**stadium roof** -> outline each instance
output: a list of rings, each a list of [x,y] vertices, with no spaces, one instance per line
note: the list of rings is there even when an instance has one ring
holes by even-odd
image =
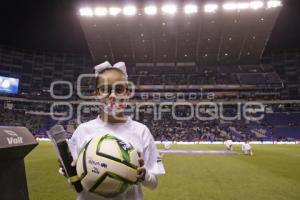
[[[182,62],[196,62],[205,65],[255,63],[259,62],[268,41],[281,8],[281,1],[263,1],[244,0],[233,3],[228,3],[221,1],[217,3],[196,3],[192,4],[182,3],[166,3],[151,4],[151,6],[130,4],[125,5],[116,3],[112,4],[89,4],[79,10],[80,20],[92,55],[96,62],[107,60],[114,62],[121,60],[133,63]]]
[[[84,55],[89,54],[89,50],[81,27],[78,19],[77,10],[83,5],[79,2],[88,2],[85,0],[67,0],[63,1],[59,0],[38,1],[34,0],[29,0],[25,1],[3,1],[0,6],[2,11],[0,20],[1,24],[0,41],[0,45],[7,45],[11,47],[31,50],[46,51],[50,53],[72,53]],[[271,35],[269,43],[267,44],[265,54],[276,53],[280,53],[284,51],[293,51],[300,47],[300,20],[300,1],[296,0],[284,0],[284,5]],[[96,2],[104,2],[108,0],[99,1]]]

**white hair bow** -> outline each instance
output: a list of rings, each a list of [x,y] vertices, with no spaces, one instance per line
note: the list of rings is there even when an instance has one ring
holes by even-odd
[[[124,62],[118,62],[113,65],[113,66],[107,61],[106,61],[102,63],[98,65],[97,64],[94,68],[96,77],[99,73],[100,73],[106,69],[110,69],[110,68],[119,70],[120,71],[127,77],[128,76],[127,73],[126,66]]]

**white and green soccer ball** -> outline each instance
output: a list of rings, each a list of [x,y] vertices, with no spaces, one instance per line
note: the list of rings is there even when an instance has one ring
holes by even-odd
[[[81,179],[81,183],[84,189],[92,193],[105,197],[114,197],[128,190],[137,180],[137,168],[140,166],[138,161],[139,157],[137,150],[130,144],[112,135],[108,134],[101,137],[95,137],[89,141],[81,151],[76,164],[77,175]]]

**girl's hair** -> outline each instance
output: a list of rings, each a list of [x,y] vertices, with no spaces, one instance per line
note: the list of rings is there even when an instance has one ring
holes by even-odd
[[[120,70],[116,68],[108,68],[106,69],[105,69],[99,73],[97,74],[95,82],[95,88],[97,92],[98,88],[98,84],[101,73],[102,74],[107,71],[112,70],[114,70],[120,72],[125,78],[127,82],[127,76]]]

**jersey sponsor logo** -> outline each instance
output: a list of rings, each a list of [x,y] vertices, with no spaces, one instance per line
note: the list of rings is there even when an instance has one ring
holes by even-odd
[[[4,130],[4,132],[9,136],[7,137],[6,138],[9,145],[22,144],[23,142],[23,137],[21,137],[15,132],[11,130]]]

